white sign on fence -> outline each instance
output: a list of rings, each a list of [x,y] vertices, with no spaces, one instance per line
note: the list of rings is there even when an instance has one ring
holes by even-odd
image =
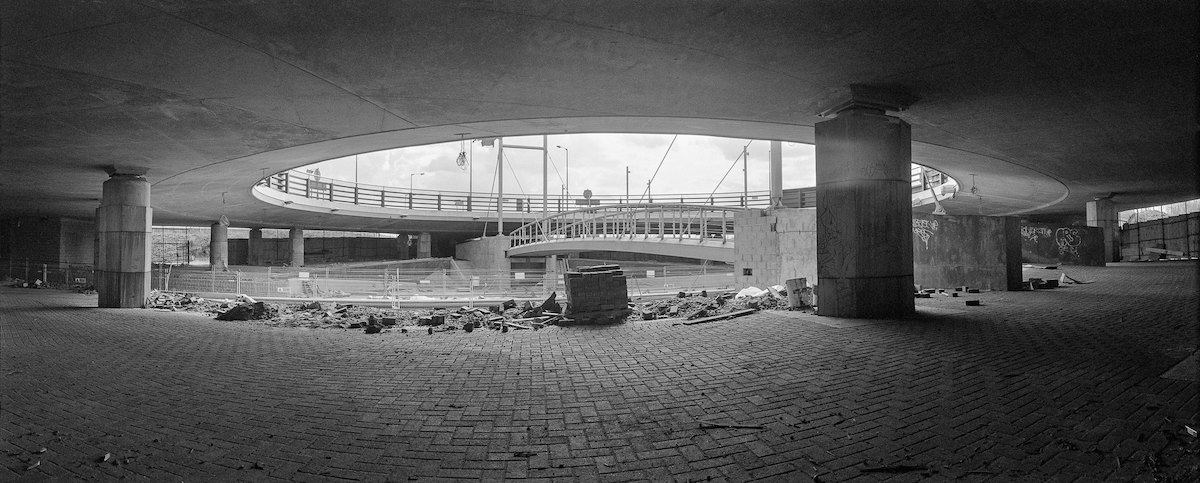
[[[309,278],[309,272],[305,271],[300,271],[302,272],[298,272],[298,278]]]
[[[655,278],[655,270],[646,270],[646,278]]]
[[[472,276],[471,281],[471,286],[473,287],[480,286],[480,277],[478,276]]]
[[[525,279],[525,273],[523,272],[515,272],[513,277],[517,280],[521,280]]]

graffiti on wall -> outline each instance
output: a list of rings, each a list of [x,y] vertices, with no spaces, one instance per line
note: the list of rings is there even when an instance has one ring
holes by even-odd
[[[934,220],[916,219],[912,219],[912,227],[913,233],[921,239],[926,249],[928,249],[928,244],[929,240],[938,229],[938,221]]]
[[[1024,225],[1021,228],[1021,234],[1023,238],[1032,242],[1036,243],[1042,238],[1049,238],[1052,234],[1052,229],[1045,227],[1040,227]]]
[[[1079,256],[1078,248],[1082,241],[1079,230],[1074,228],[1060,227],[1055,232],[1055,239],[1060,255],[1070,254],[1075,256]]]

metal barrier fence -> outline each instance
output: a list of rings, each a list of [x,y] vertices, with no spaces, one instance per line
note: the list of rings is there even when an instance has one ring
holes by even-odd
[[[536,270],[493,271],[450,269],[421,270],[320,268],[236,267],[228,271],[214,271],[181,266],[155,265],[152,274],[152,288],[165,291],[237,293],[258,297],[389,299],[411,300],[450,298],[454,299],[545,297],[552,291],[565,295],[562,273]],[[732,267],[667,266],[647,270],[642,268],[626,272],[631,297],[684,291],[732,289],[733,277]]]
[[[39,260],[26,258],[20,259],[10,258],[8,259],[0,259],[0,273],[4,273],[4,279],[18,279],[30,282],[40,280],[52,287],[86,287],[94,284],[93,265],[61,262],[57,260]]]

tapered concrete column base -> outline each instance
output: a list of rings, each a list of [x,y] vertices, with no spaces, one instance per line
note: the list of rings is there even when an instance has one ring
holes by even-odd
[[[876,110],[852,108],[839,113],[835,119],[816,124],[817,230],[818,314],[828,316],[866,318],[902,317],[914,312],[910,166],[911,158],[910,127],[906,122]]]
[[[123,308],[144,307],[150,288],[151,235],[152,211],[150,207],[150,183],[141,175],[114,174],[103,185],[102,205],[96,210],[96,250],[95,273],[99,308]]]
[[[211,224],[210,233],[210,269],[219,271],[228,269],[228,227],[219,222]]]

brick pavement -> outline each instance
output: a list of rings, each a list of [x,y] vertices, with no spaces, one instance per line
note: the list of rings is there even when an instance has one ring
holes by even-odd
[[[1198,382],[1159,377],[1197,347],[1197,289],[1194,264],[1163,265],[1068,269],[1071,274],[1097,283],[1043,291],[982,293],[982,307],[965,307],[961,298],[918,299],[925,315],[907,320],[830,326],[796,314],[760,313],[734,320],[689,326],[662,321],[510,332],[491,331],[365,335],[358,331],[280,328],[151,310],[95,309],[96,297],[60,292],[0,288],[0,480],[33,481],[52,479],[187,481],[436,481],[440,480],[725,481],[1150,481],[1195,476],[1199,445],[1182,427],[1198,427]],[[697,419],[762,427],[700,429]]]

